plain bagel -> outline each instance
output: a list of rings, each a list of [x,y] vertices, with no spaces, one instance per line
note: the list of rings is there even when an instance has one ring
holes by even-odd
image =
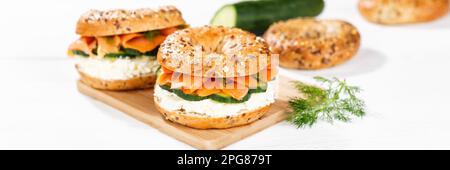
[[[304,69],[318,69],[330,67],[345,62],[354,56],[360,47],[360,35],[357,29],[352,25],[344,21],[334,20],[318,20],[307,18],[297,18],[275,23],[269,28],[264,35],[264,39],[266,40],[274,54],[279,54],[280,65],[287,68]]]
[[[425,22],[434,20],[443,16],[448,13],[449,9],[449,0],[360,0],[359,5],[359,10],[362,15],[366,19],[371,22],[390,25],[403,24]]]
[[[270,63],[270,52],[267,43],[262,39],[249,32],[236,28],[228,28],[220,26],[203,26],[205,27],[183,29],[176,32],[167,37],[167,38],[161,46],[157,58],[159,63],[166,68],[173,71],[196,76],[225,77],[234,77],[252,75],[257,73],[261,70],[266,68]],[[203,70],[195,70],[198,68]]]

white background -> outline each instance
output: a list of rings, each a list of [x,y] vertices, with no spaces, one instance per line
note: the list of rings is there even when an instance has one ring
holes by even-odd
[[[0,8],[0,40],[0,149],[194,149],[110,107],[77,93],[75,82],[78,78],[71,59],[66,56],[66,49],[70,42],[76,39],[75,24],[80,14],[91,8],[109,9],[114,8],[154,7],[163,4],[174,4],[182,11],[187,22],[194,26],[199,26],[207,24],[215,11],[226,1],[197,0],[166,1],[80,0],[28,0],[1,1]],[[361,119],[355,119],[352,123],[318,124],[310,128],[298,129],[285,121],[230,146],[224,149],[450,149],[450,89],[450,16],[429,24],[390,27],[375,25],[367,22],[357,13],[357,0],[327,0],[324,13],[319,18],[347,20],[359,28],[362,35],[362,46],[357,56],[349,62],[331,69],[319,71],[301,71],[283,70],[282,73],[304,80],[316,75],[344,77],[352,84],[361,86],[364,90],[361,95],[367,103],[368,115]]]

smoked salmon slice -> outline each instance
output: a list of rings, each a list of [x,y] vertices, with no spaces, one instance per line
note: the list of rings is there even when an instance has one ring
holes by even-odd
[[[184,88],[185,87],[181,88],[183,93],[188,94],[192,94],[198,89],[192,89]]]
[[[242,100],[247,94],[249,90],[248,88],[244,88],[240,89],[222,89],[222,92],[238,100]]]
[[[82,51],[87,54],[91,55],[94,48],[95,49],[97,45],[96,39],[93,37],[82,37],[80,38],[74,42],[69,46],[68,51],[69,56],[73,56],[72,50],[78,50]]]
[[[142,53],[144,53],[150,51],[154,49],[158,46],[164,41],[165,37],[166,36],[160,35],[155,36],[152,40],[150,40],[147,38],[146,38],[144,34],[134,33],[131,34],[122,35],[121,38],[121,45],[125,48],[129,48],[137,50]]]
[[[106,54],[109,53],[115,53],[119,52],[120,48],[120,44],[121,40],[119,36],[115,35],[117,36],[99,37],[97,37],[98,45],[102,52]]]
[[[151,39],[149,39],[142,33],[135,33],[119,35],[100,37],[87,37],[83,36],[74,42],[69,46],[68,51],[69,56],[73,56],[72,50],[79,50],[89,55],[92,55],[92,51],[99,46],[99,56],[110,53],[116,53],[120,52],[120,47],[134,49],[142,53],[148,52],[153,50],[161,44],[162,44],[167,36],[178,30],[175,26],[171,28],[167,28],[159,31],[161,34],[157,35]]]
[[[157,83],[161,85],[165,85],[170,83],[171,82],[172,74],[173,73],[170,73],[166,74],[161,74],[158,78]]]
[[[164,67],[161,67],[163,71],[163,73],[173,73],[173,71],[168,69]]]
[[[159,80],[158,83],[163,84],[167,84],[169,83],[175,87],[173,88],[182,88],[189,89],[194,91],[198,89],[202,88],[202,78],[200,77],[186,76],[182,74],[178,73],[165,73],[161,75]]]
[[[201,97],[204,97],[209,96],[213,94],[215,94],[221,92],[221,90],[217,89],[213,89],[201,88],[203,89],[198,89],[196,92],[197,95]]]
[[[162,34],[166,35],[166,36],[171,34],[178,30],[176,27],[171,27],[173,28],[167,28],[160,31]]]

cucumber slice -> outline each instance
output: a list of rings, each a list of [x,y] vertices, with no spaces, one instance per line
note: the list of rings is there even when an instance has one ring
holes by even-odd
[[[151,57],[156,57],[160,46],[157,47],[151,51],[144,53],[143,55]]]
[[[172,89],[172,92],[181,98],[188,101],[199,101],[207,99],[207,97],[202,97],[194,95],[187,94],[183,93],[183,91],[179,89]]]
[[[86,53],[80,50],[72,50],[72,53],[75,55],[84,57],[88,57],[90,56]]]
[[[236,27],[244,29],[259,35],[263,34],[272,23],[282,20],[298,17],[313,17],[319,15],[323,11],[324,5],[324,0],[255,0],[253,1],[248,1],[238,2],[234,4],[227,5],[218,10],[211,21],[211,25],[221,25],[231,27]]]
[[[161,88],[168,91],[173,93],[177,95],[179,97],[185,100],[190,101],[200,101],[206,99],[208,98],[206,97],[202,97],[194,95],[186,94],[181,91],[183,90],[177,89],[171,89],[170,86],[166,85],[160,85]]]
[[[232,104],[241,103],[245,102],[249,100],[251,96],[251,93],[247,93],[247,94],[242,100],[238,100],[233,98],[232,97],[222,93],[217,93],[219,94],[214,94],[209,96],[210,99],[221,103],[228,103]]]
[[[160,89],[161,88],[170,92],[172,92],[172,88],[171,90],[170,86],[166,85],[160,85]]]
[[[121,47],[120,52],[116,53],[111,53],[105,54],[105,57],[108,58],[135,58],[140,56],[155,57],[156,57],[157,51],[158,53],[159,45],[158,47],[154,49],[151,51],[144,53],[142,53],[137,50],[129,48],[125,48]]]
[[[143,53],[141,53],[137,50],[129,48],[122,48],[123,53],[130,55],[138,56],[142,54]]]
[[[104,55],[105,58],[115,59],[117,58],[121,59],[126,58],[134,58],[137,56],[135,55],[125,53],[121,52],[119,53],[109,53]]]
[[[267,85],[260,85],[262,86],[258,86],[258,87],[254,89],[250,89],[249,92],[250,93],[263,93],[267,91]]]
[[[159,77],[162,73],[161,65],[159,65],[155,73],[156,73],[156,76]]]

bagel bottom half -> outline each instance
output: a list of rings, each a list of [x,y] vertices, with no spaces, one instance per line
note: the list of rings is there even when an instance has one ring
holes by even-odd
[[[77,69],[80,76],[81,83],[82,82],[90,86],[97,89],[104,90],[131,90],[140,89],[151,88],[153,87],[156,80],[156,75],[154,74],[150,74],[125,80],[105,80],[93,77],[89,75],[84,73],[78,69]]]
[[[200,114],[188,113],[182,110],[176,111],[169,111],[161,107],[161,106],[155,97],[154,101],[156,108],[167,120],[186,126],[198,129],[222,129],[235,127],[244,125],[249,124],[259,119],[268,112],[269,109],[272,104],[259,108],[255,110],[251,110],[247,112],[242,113],[238,115],[221,117],[212,117]]]

